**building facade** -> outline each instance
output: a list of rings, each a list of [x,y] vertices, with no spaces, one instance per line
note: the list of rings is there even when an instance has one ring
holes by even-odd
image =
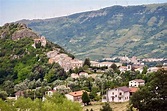
[[[128,87],[124,86],[123,87],[119,87],[114,89],[108,90],[106,94],[106,101],[109,102],[124,102],[129,101],[130,91],[130,89]]]

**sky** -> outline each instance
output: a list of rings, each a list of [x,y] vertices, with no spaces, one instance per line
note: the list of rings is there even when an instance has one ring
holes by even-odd
[[[29,20],[36,19],[41,19],[52,18],[57,17],[70,15],[76,13],[88,11],[92,10],[96,10],[107,7],[115,5],[121,5],[125,6],[130,5],[141,5],[146,4],[163,3],[167,3],[167,0],[0,0],[0,26],[4,25],[6,23],[13,22],[24,19],[31,19]]]

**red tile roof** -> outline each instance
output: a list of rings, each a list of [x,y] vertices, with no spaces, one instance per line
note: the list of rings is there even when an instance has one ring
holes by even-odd
[[[84,91],[85,90],[80,90],[82,91],[70,92],[69,94],[75,97],[78,96],[82,96],[82,95]]]
[[[131,90],[129,91],[133,93],[139,90],[139,88],[133,87],[128,88]]]

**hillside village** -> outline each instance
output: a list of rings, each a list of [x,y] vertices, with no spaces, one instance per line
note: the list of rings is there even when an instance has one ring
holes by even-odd
[[[96,67],[105,67],[105,66],[109,68],[112,64],[116,64],[119,68],[120,71],[122,72],[134,70],[136,71],[140,71],[140,74],[143,70],[144,65],[145,67],[145,64],[152,63],[152,65],[148,66],[148,72],[155,72],[159,69],[160,69],[159,67],[155,67],[159,65],[163,67],[162,68],[166,68],[167,60],[167,58],[148,58],[138,59],[138,58],[134,56],[132,58],[126,57],[128,56],[124,56],[122,57],[105,58],[101,60],[100,61],[102,62],[94,61],[90,61],[91,65],[91,66]],[[51,64],[55,62],[55,63],[59,63],[60,65],[66,72],[70,70],[71,69],[78,68],[83,66],[84,61],[77,59],[74,58],[74,59],[65,54],[59,54],[59,51],[54,50],[47,53],[47,58],[48,56],[49,60],[48,62]],[[114,60],[120,60],[118,61],[114,62],[116,61]],[[155,64],[156,63],[158,64]]]
[[[163,58],[154,58],[140,59],[136,59],[138,58],[134,56],[131,58],[125,56],[123,57],[105,58],[102,60],[106,62],[104,62],[90,61],[91,66],[94,67],[106,67],[106,69],[104,70],[97,70],[95,71],[99,73],[97,74],[93,72],[92,71],[89,75],[89,71],[82,72],[76,73],[71,73],[71,74],[70,78],[75,79],[80,79],[83,77],[87,78],[91,78],[96,79],[96,77],[100,77],[101,75],[109,70],[110,70],[111,66],[114,64],[118,67],[119,73],[124,73],[127,71],[136,71],[140,73],[142,73],[144,69],[145,65],[144,62],[161,62],[162,66],[157,66],[147,67],[147,68],[146,72],[149,73],[157,72],[159,69],[163,69],[167,70],[167,59]],[[50,59],[49,58],[49,63],[58,62],[67,72],[72,69],[73,70],[75,69],[83,66],[84,61],[76,59],[73,59],[64,54],[57,54],[56,51],[50,51],[52,52],[48,52],[47,54]],[[126,98],[127,99],[118,101],[118,99],[116,100],[111,100],[108,98],[108,101],[107,98],[108,97],[110,97],[109,90],[105,93],[108,95],[104,97],[107,99],[102,99],[103,102],[108,102],[106,101],[112,102],[110,101],[119,102],[124,102],[129,100],[130,94],[131,96],[133,92],[134,93],[138,90],[140,86],[144,86],[145,84],[145,80],[139,79],[129,80],[129,88],[125,86],[114,89],[112,90],[117,90],[117,89],[124,92],[124,93],[127,92],[128,93]],[[77,91],[75,92],[69,92],[71,93],[67,94],[67,98],[68,98],[73,101],[77,101],[81,102],[81,97],[84,91]],[[53,94],[53,91],[54,93],[56,88],[55,86],[54,90],[48,91],[50,93],[47,93],[49,96]],[[67,87],[62,89],[64,90],[64,91],[71,88]],[[118,58],[120,62],[114,62],[117,58],[118,61]],[[114,61],[112,62],[107,62],[109,61]],[[71,95],[73,97],[68,97]],[[92,70],[91,67],[90,70]],[[61,86],[64,87],[66,86]],[[113,94],[114,96],[114,91]],[[76,98],[78,99],[75,99]]]
[[[135,56],[130,57],[126,56],[117,56],[109,58],[104,58],[100,60],[94,61],[87,58],[83,60],[76,58],[71,54],[67,52],[61,47],[58,45],[48,41],[45,37],[37,34],[30,29],[24,24],[18,23],[16,24],[12,23],[10,24],[6,24],[1,28],[0,33],[0,49],[2,50],[0,53],[0,98],[0,102],[5,101],[10,102],[10,100],[16,102],[23,98],[28,98],[33,101],[37,99],[42,102],[47,104],[48,100],[53,100],[52,97],[59,100],[59,97],[63,95],[63,100],[71,103],[72,104],[78,104],[83,107],[92,106],[97,103],[103,104],[104,103],[129,103],[129,108],[131,104],[132,105],[130,101],[135,101],[140,100],[140,97],[136,99],[133,95],[143,93],[142,91],[151,92],[154,88],[155,92],[153,95],[160,94],[156,92],[162,87],[157,85],[158,83],[165,84],[162,88],[166,87],[166,80],[167,62],[167,58],[139,58]],[[162,100],[163,97],[155,96],[152,100],[158,99]],[[139,107],[134,105],[133,107],[137,108]],[[156,81],[158,79],[163,81]],[[60,95],[54,96],[59,93]],[[141,100],[143,103],[143,98]],[[1,111],[1,105],[0,108]]]
[[[41,98],[44,100],[46,99],[45,96],[49,96],[51,97],[54,93],[58,92],[65,95],[67,99],[72,101],[76,101],[82,104],[83,103],[82,98],[83,93],[86,92],[89,94],[91,102],[93,101],[104,102],[124,102],[129,101],[130,97],[137,91],[147,83],[149,79],[148,76],[149,75],[156,72],[161,69],[167,70],[167,58],[146,58],[140,59],[134,56],[132,57],[123,56],[119,56],[111,58],[104,58],[100,60],[96,61],[91,61],[88,57],[84,61],[70,56],[66,53],[62,52],[62,49],[58,48],[52,48],[52,50],[45,51],[45,55],[47,59],[47,63],[51,65],[58,64],[62,68],[61,71],[66,71],[59,74],[67,74],[67,77],[64,79],[54,79],[51,83],[46,79],[52,79],[56,74],[50,77],[45,77],[42,82],[41,79],[30,81],[26,79],[22,83],[17,84],[13,87],[15,92],[14,97],[8,97],[9,99],[13,99],[17,100],[21,96],[34,98],[37,97]],[[18,24],[21,29],[17,31],[12,34],[12,41],[18,41],[24,38],[23,36],[30,37],[34,41],[30,45],[34,50],[43,49],[47,48],[50,43],[46,40],[44,36],[40,36],[27,28],[24,24]],[[5,34],[8,32],[2,32],[1,38],[5,38]],[[19,55],[14,55],[18,57],[12,59],[19,59]],[[43,92],[40,92],[42,86],[43,88],[44,88]],[[10,24],[6,24],[5,28],[11,25]],[[36,85],[30,88],[32,84]],[[27,47],[25,52],[28,52]],[[46,84],[45,87],[41,84]],[[28,85],[30,87],[24,87]],[[38,90],[40,94],[37,94]],[[48,82],[47,84],[43,83]],[[40,61],[40,59],[37,60]]]
[[[167,70],[167,59],[165,58],[156,58],[138,59],[138,58],[134,56],[130,58],[126,56],[121,57],[105,58],[99,61],[88,61],[90,62],[90,66],[83,64],[86,62],[81,60],[74,58],[69,57],[67,54],[62,53],[61,54],[59,49],[57,48],[56,50],[50,51],[46,53],[47,57],[49,58],[48,61],[49,64],[58,63],[64,70],[70,74],[65,83],[65,85],[63,81],[59,80],[58,84],[53,87],[52,89],[45,92],[45,95],[50,96],[52,96],[55,92],[64,93],[68,100],[75,101],[82,103],[82,96],[85,91],[91,94],[92,88],[97,86],[96,80],[101,78],[102,80],[104,75],[104,74],[110,72],[111,73],[120,74],[115,77],[112,78],[115,79],[122,79],[121,74],[134,72],[138,72],[138,74],[146,74],[142,72],[144,71],[145,69],[146,73],[151,73],[156,72],[160,69],[162,69]],[[121,85],[115,86],[114,84],[113,89],[110,89],[110,87],[102,89],[105,86],[102,86],[98,87],[102,90],[96,89],[96,95],[95,92],[93,96],[91,99],[95,101],[108,102],[124,102],[129,101],[130,97],[134,93],[139,90],[141,89],[139,88],[145,85],[145,80],[142,79],[137,77],[138,79],[129,80],[128,82],[128,86],[119,86]],[[84,88],[78,88],[81,90],[76,89],[72,89],[70,88],[73,83],[67,83],[73,81],[75,85],[79,80],[81,82],[82,80],[83,84],[87,81],[90,82],[88,86]],[[41,46],[45,47],[47,43],[45,37],[42,37],[38,39],[34,39],[34,44],[31,45],[35,48],[36,48],[36,44],[41,44]],[[19,91],[15,93],[16,100],[19,96],[24,96],[24,91]],[[150,67],[146,67],[145,63],[150,63]],[[106,78],[107,79],[103,81],[113,81],[111,78],[111,80]],[[114,65],[117,69],[117,72],[114,71]],[[75,70],[81,68],[80,72]],[[158,63],[156,65],[151,63],[153,63],[154,62]],[[91,84],[89,79],[92,79]],[[43,95],[43,100],[45,100],[45,98]],[[95,96],[96,96],[98,97],[96,99]],[[85,69],[83,68],[86,67]]]

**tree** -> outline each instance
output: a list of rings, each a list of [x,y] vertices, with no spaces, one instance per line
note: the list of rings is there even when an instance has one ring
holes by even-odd
[[[65,72],[63,68],[62,69],[58,63],[54,63],[52,67],[47,74],[46,74],[44,78],[46,79],[48,83],[50,83],[58,79],[63,80],[64,80],[68,77],[66,72]]]
[[[89,105],[90,99],[88,94],[85,90],[85,92],[83,92],[82,97],[82,101],[84,104],[85,106],[85,104],[88,105]]]
[[[134,107],[140,110],[141,111],[166,111],[167,109],[167,89],[166,91],[167,87],[167,70],[165,70],[161,69],[163,70],[158,70],[151,78],[150,84],[149,82],[145,87],[144,87],[140,90],[138,92],[134,93],[131,99],[130,104],[132,104],[132,107]]]
[[[143,66],[143,69],[142,74],[146,74],[147,73],[147,69],[148,69],[146,65],[144,68]]]
[[[6,100],[7,96],[7,95],[6,91],[0,91],[0,97],[2,100]]]
[[[4,101],[0,98],[0,110],[3,111],[16,111],[18,110],[14,109],[14,106],[12,105],[8,105],[10,104]]]
[[[111,68],[115,71],[119,68],[117,66],[114,62],[110,67]]]
[[[101,107],[103,108],[99,110],[101,111],[112,111],[112,109],[109,104],[110,103],[106,103]]]
[[[46,97],[45,101],[41,101],[43,100],[36,98],[38,99],[33,100],[29,98],[25,98],[21,97],[17,99],[19,100],[15,101],[8,100],[4,101],[1,98],[0,101],[0,110],[5,111],[19,111],[17,110],[22,111],[82,111],[81,105],[79,103],[70,101],[71,100],[68,100],[62,95],[58,93],[56,93],[51,97]]]
[[[91,66],[90,59],[88,58],[86,58],[83,64],[84,67],[86,65],[90,67]]]
[[[12,96],[10,95],[14,94],[14,83],[12,81],[8,80],[6,81],[5,81],[3,85],[3,89],[6,91],[9,96]]]

